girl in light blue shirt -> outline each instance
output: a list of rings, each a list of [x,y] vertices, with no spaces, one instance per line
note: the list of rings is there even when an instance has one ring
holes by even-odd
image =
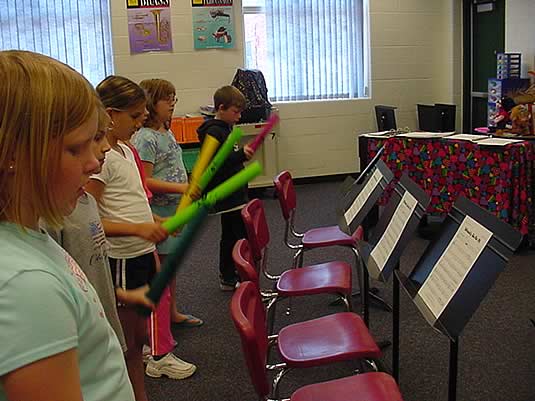
[[[97,111],[98,99],[93,88],[82,76],[69,67],[44,55],[22,51],[1,51],[0,56],[0,75],[4,79],[0,89],[0,209],[0,337],[0,401],[49,401],[58,400],[81,401],[134,401],[134,395],[119,342],[107,320],[97,294],[76,262],[45,233],[39,230],[39,219],[52,226],[60,226],[64,217],[73,211],[91,174],[100,167],[91,147],[97,128]]]

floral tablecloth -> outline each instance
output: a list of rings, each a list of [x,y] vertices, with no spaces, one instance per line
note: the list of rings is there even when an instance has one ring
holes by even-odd
[[[481,146],[476,143],[445,138],[433,139],[393,138],[385,139],[367,138],[369,159],[373,157],[381,146],[385,145],[385,151],[382,158],[398,179],[405,172],[431,196],[431,202],[427,212],[431,214],[446,214],[459,195],[463,194],[472,201],[485,208],[529,237],[531,244],[535,238],[535,216],[533,208],[533,172],[535,156],[534,143],[523,142],[500,147]],[[381,202],[385,203],[389,195],[388,190]]]

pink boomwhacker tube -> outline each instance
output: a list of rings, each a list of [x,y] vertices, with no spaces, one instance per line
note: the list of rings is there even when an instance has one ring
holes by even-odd
[[[278,123],[279,119],[279,118],[278,114],[273,113],[267,121],[265,126],[264,126],[260,132],[249,145],[252,148],[253,152],[256,152],[257,148],[262,144],[266,136],[271,132],[273,127]]]

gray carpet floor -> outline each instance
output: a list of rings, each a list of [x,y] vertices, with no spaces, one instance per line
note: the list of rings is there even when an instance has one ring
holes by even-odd
[[[197,365],[198,370],[192,377],[181,381],[147,378],[147,391],[150,401],[172,401],[177,400],[200,401],[250,401],[258,399],[249,379],[238,337],[230,318],[228,305],[232,294],[219,291],[217,265],[219,233],[219,217],[209,217],[178,275],[178,296],[180,309],[203,318],[206,324],[197,328],[174,328],[173,333],[178,343],[176,353],[182,358]],[[535,401],[535,329],[528,319],[535,318],[535,251],[523,250],[514,256],[466,327],[460,341],[459,356],[458,401]],[[445,337],[429,327],[409,298],[402,291],[401,302],[400,386],[405,401],[447,401],[448,357],[449,343]],[[297,227],[307,228],[335,224],[335,204],[339,182],[296,185],[298,201]],[[290,267],[292,252],[283,245],[284,225],[277,200],[267,195],[263,200],[271,231],[270,266],[275,273]],[[289,372],[282,381],[282,395],[289,397],[292,391],[305,384],[350,375],[354,367],[352,363],[342,363],[336,365]],[[293,302],[293,313],[289,316],[284,315],[285,303],[281,303],[277,311],[277,326],[341,311],[341,307],[328,306],[333,297],[317,296],[298,299]],[[371,308],[371,330],[376,340],[391,339],[392,317],[390,313]],[[308,252],[305,257],[305,265],[336,259],[353,262],[352,253],[343,247]],[[401,269],[408,274],[429,242],[415,237],[405,251],[401,261]],[[385,285],[378,283],[372,283],[381,290],[381,296],[391,303],[392,291],[390,282]],[[382,360],[388,368],[391,364],[391,347],[384,351]],[[354,308],[359,309],[358,299],[354,300]],[[356,273],[353,286],[357,287]]]

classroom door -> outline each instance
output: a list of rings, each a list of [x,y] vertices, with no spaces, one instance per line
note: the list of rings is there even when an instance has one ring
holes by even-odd
[[[463,132],[473,132],[474,128],[487,126],[488,79],[496,77],[496,54],[505,50],[505,0],[464,0],[464,46],[464,57],[465,63],[464,67],[463,116]]]

